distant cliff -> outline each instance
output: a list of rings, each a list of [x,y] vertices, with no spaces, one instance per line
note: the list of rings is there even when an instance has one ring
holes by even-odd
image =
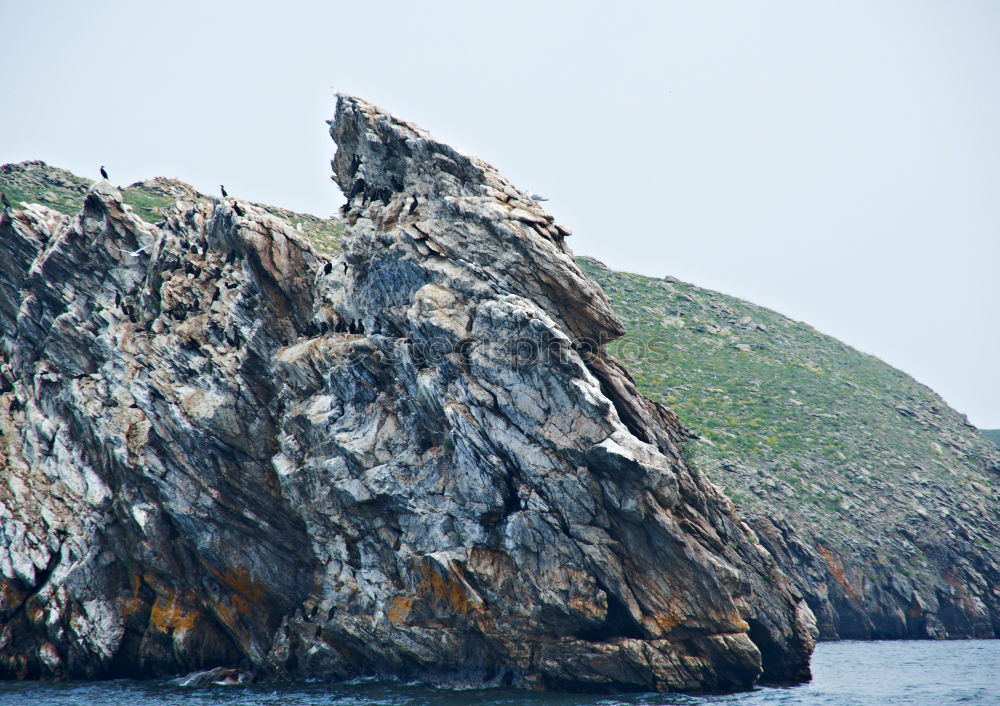
[[[0,464],[0,676],[17,678],[163,675],[219,665],[250,668],[273,678],[344,678],[370,674],[458,683],[507,683],[553,689],[721,690],[747,688],[759,678],[789,683],[806,678],[816,628],[809,608],[715,486],[689,467],[679,450],[687,435],[672,412],[640,396],[627,372],[600,348],[624,332],[604,293],[577,267],[563,241],[567,231],[490,167],[437,142],[424,131],[356,99],[341,98],[331,132],[337,143],[334,176],[347,197],[342,255],[326,256],[287,222],[244,200],[215,201],[162,182],[146,186],[161,203],[129,205],[107,181],[90,186],[78,215],[18,204],[0,216]],[[135,214],[150,209],[153,226]]]

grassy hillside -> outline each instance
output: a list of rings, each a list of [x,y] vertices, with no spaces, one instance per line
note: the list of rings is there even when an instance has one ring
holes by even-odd
[[[612,271],[594,259],[579,258],[582,268],[604,288],[627,329],[626,338],[610,343],[611,352],[626,363],[644,394],[672,408],[701,439],[688,444],[687,456],[731,497],[754,528],[770,535],[769,548],[783,556],[783,567],[797,575],[818,615],[824,636],[887,637],[959,634],[991,635],[988,618],[975,629],[949,617],[946,630],[898,627],[901,616],[926,602],[951,615],[957,613],[946,603],[965,600],[955,587],[995,573],[1000,539],[1000,455],[991,443],[931,390],[883,362],[764,307],[669,278],[659,279]],[[786,543],[786,528],[799,538]],[[911,605],[913,592],[923,597]]]
[[[68,215],[76,214],[82,206],[84,197],[93,182],[40,161],[18,163],[0,166],[0,188],[16,208],[22,202],[39,204],[53,208]],[[148,222],[155,223],[162,219],[161,210],[173,203],[176,198],[210,201],[216,198],[199,193],[187,184],[178,180],[156,177],[121,189],[124,202],[132,207],[135,213]],[[285,220],[303,232],[319,250],[328,253],[338,253],[343,226],[337,219],[324,219],[271,206],[254,203],[269,212]]]
[[[995,430],[979,430],[983,435],[994,443],[1000,448],[1000,429]]]
[[[1000,519],[997,475],[984,473],[983,462],[995,451],[973,427],[934,393],[905,374],[810,327],[748,302],[672,279],[657,279],[612,271],[593,259],[579,258],[582,268],[604,287],[628,332],[626,339],[611,343],[611,352],[626,363],[644,394],[671,407],[701,439],[688,448],[695,461],[741,505],[764,513],[778,503],[839,549],[879,544],[866,534],[871,526],[905,520],[908,513],[979,507]],[[997,550],[996,537],[981,536],[976,540]],[[921,558],[914,556],[914,571],[921,567]]]

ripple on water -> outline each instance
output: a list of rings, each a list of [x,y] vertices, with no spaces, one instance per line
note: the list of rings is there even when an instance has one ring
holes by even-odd
[[[967,641],[844,642],[819,644],[813,659],[813,682],[795,687],[761,688],[749,693],[699,697],[671,694],[644,694],[601,696],[537,693],[506,689],[444,690],[416,684],[363,680],[342,684],[313,683],[289,685],[270,683],[236,687],[185,688],[161,682],[123,680],[85,683],[0,683],[0,704],[24,706],[277,706],[539,706],[757,706],[761,705],[858,706],[882,705],[935,706],[942,704],[1000,705],[1000,641]]]

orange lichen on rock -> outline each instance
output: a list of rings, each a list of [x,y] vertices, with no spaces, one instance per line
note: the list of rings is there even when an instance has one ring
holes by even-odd
[[[241,595],[237,593],[232,595],[231,600],[231,604],[237,613],[244,616],[251,616],[254,612],[254,605],[251,603]]]
[[[841,561],[827,548],[820,544],[817,544],[817,550],[827,563],[829,572],[844,591],[847,596],[855,600],[861,600],[861,595],[858,589],[848,581],[846,574]]]
[[[201,621],[203,614],[191,605],[196,598],[192,595],[179,596],[172,593],[159,594],[153,604],[149,619],[149,625],[151,629],[164,633],[176,633],[191,630]]]
[[[251,609],[247,603],[262,604],[266,586],[252,577],[250,570],[243,566],[239,567],[213,572],[216,578],[229,588],[247,600],[240,602],[236,608],[242,612],[242,608]]]
[[[406,622],[413,608],[413,598],[396,597],[391,603],[387,613],[388,621],[392,624],[398,626],[406,625]]]
[[[123,618],[138,614],[143,610],[145,603],[140,596],[140,590],[143,582],[141,577],[137,575],[132,577],[132,591],[131,595],[125,594],[119,599],[118,603],[119,611]]]
[[[673,614],[660,613],[651,617],[653,622],[663,635],[670,632],[682,622],[681,617]]]
[[[470,598],[467,591],[468,587],[463,580],[450,571],[446,576],[442,576],[430,567],[425,567],[425,579],[418,590],[422,593],[429,593],[436,601],[444,603],[450,610],[459,615],[467,616],[474,610],[470,603]]]
[[[484,602],[467,581],[460,566],[453,561],[446,567],[429,562],[423,564],[419,569],[423,576],[411,595],[397,597],[390,604],[387,614],[389,621],[395,625],[405,625],[412,614],[428,612],[445,623],[451,623],[456,617],[470,620],[483,630],[491,630],[494,624]]]
[[[247,567],[239,566],[213,572],[214,577],[232,592],[226,597],[222,597],[211,606],[211,610],[219,620],[231,630],[239,634],[250,634],[261,626],[261,622],[267,620],[268,612],[266,597],[266,585],[255,579]]]

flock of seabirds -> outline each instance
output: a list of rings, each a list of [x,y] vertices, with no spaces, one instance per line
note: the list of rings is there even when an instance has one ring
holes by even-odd
[[[339,318],[331,330],[335,333],[366,334],[362,319],[352,319],[348,322]],[[134,322],[134,308],[122,301],[120,294],[116,294],[116,305]],[[330,333],[330,325],[324,322],[319,324],[310,324],[309,335]],[[2,202],[2,213],[13,208],[5,193],[0,193],[0,202]],[[187,261],[184,268],[187,273],[195,275],[200,274],[200,268]],[[245,217],[245,212],[234,199],[231,204],[235,213],[240,217]],[[148,245],[136,251],[127,251],[119,249],[126,254],[137,256],[150,246]],[[324,274],[329,275],[332,271],[333,263],[327,262],[324,266]],[[101,164],[100,171],[101,177],[105,180],[109,179],[105,166]],[[219,186],[223,199],[228,199],[229,196],[223,184]],[[212,299],[213,304],[220,296],[220,291],[217,287]],[[344,273],[348,272],[348,263],[342,262]],[[234,251],[227,260],[230,264],[235,256]],[[375,320],[376,329],[379,323]]]

